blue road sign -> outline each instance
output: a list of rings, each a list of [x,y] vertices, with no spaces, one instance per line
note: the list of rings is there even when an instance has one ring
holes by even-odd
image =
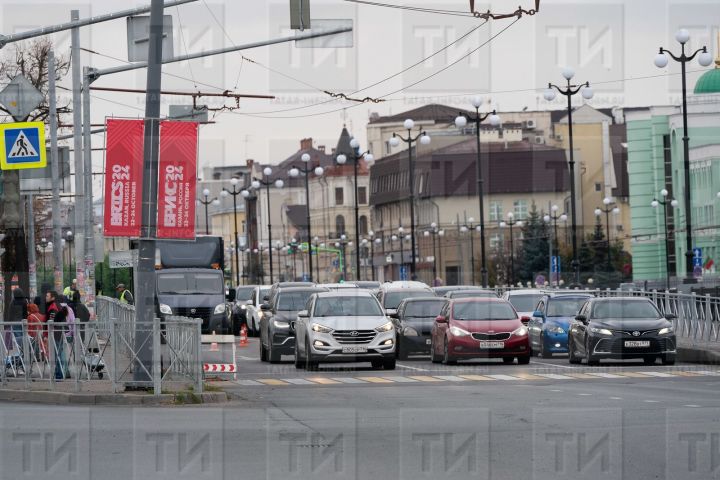
[[[703,265],[702,248],[696,247],[697,248],[693,248],[693,266],[698,267],[702,267]]]
[[[309,274],[305,273],[303,273],[302,277],[302,281],[304,281],[306,282],[310,280]]]
[[[334,259],[333,261],[332,259],[332,263],[333,267],[339,267],[339,261],[338,259]]]
[[[559,256],[552,256],[551,259],[551,273],[560,273],[561,269],[561,261]]]
[[[12,170],[34,168],[42,168],[46,167],[46,156],[44,126],[43,122],[21,122],[19,123],[10,123],[0,125],[2,149],[0,151],[2,154],[0,165],[3,170]]]
[[[403,265],[404,266],[400,266],[400,280],[406,281],[408,279],[407,272],[407,267]]]

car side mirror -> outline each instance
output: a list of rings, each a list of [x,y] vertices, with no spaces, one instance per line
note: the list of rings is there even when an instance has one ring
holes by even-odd
[[[387,309],[385,310],[386,316],[396,318],[392,316],[397,314],[397,309]]]
[[[309,318],[309,314],[308,310],[302,310],[298,312],[297,316],[300,318]]]
[[[270,301],[269,300],[269,296],[267,295],[266,295],[263,297],[263,301],[266,302]]]
[[[436,322],[439,323],[447,323],[447,319],[446,317],[442,315],[438,315],[435,319]]]
[[[542,318],[544,317],[544,315],[542,311],[537,310],[535,311],[534,311],[532,315],[533,317]]]
[[[578,321],[586,325],[587,325],[588,321],[586,316],[584,315],[576,315],[575,318]]]
[[[263,311],[267,311],[271,310],[271,308],[269,304],[267,303],[263,303],[260,307],[261,310]]]
[[[664,316],[666,320],[676,320],[677,318],[677,316],[676,315],[672,313],[667,313],[669,314],[665,314]]]
[[[230,289],[226,297],[228,302],[234,302],[236,299],[236,293],[235,289]]]
[[[399,313],[396,311],[386,315],[389,317],[395,319],[399,319]]]

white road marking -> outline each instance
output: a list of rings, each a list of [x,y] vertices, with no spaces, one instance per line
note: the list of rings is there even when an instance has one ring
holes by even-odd
[[[316,383],[300,378],[291,378],[287,379],[281,379],[281,380],[292,384],[299,385],[316,385]]]
[[[617,378],[625,378],[620,375],[610,374],[612,373],[598,372],[588,372],[588,375],[591,375],[596,376],[602,378],[610,378],[612,379]]]
[[[557,374],[551,374],[535,373],[535,375],[551,379],[560,380],[569,380],[573,379],[573,377]]]
[[[556,389],[552,389],[549,391],[559,393],[564,391],[562,390]]]
[[[659,400],[644,400],[645,403],[659,403]]]
[[[468,380],[457,376],[450,375],[448,376],[439,376],[435,375],[434,378],[436,378],[447,381],[454,382],[463,382]]]
[[[555,367],[570,369],[574,369],[577,367],[573,367],[566,365],[554,364],[532,360],[531,359],[531,364],[537,364],[546,365],[550,366]]]
[[[716,371],[698,370],[700,371],[694,371],[694,373],[695,373],[708,376],[716,376],[720,375],[720,372]]]
[[[669,373],[652,371],[643,371],[641,372],[637,372],[639,373],[650,376],[665,378],[668,377],[673,377],[675,376]]]
[[[416,383],[420,381],[408,377],[398,376],[385,376],[387,377],[382,377],[395,382],[402,383]]]
[[[700,405],[688,404],[689,405],[684,405],[684,407],[693,408],[701,408],[701,406]]]
[[[495,375],[485,375],[485,376],[499,380],[509,380],[507,381],[522,380],[518,377],[515,377],[508,375],[497,374]]]
[[[620,397],[608,397],[612,400],[622,400],[622,398]]]
[[[350,384],[361,384],[368,383],[368,382],[356,378],[348,377],[334,377],[330,379],[333,380],[343,383]]]
[[[259,360],[256,358],[243,356],[237,355],[236,357],[237,359],[248,360]]]
[[[397,364],[397,367],[418,371],[431,371],[428,369],[421,368],[417,367],[414,367],[402,364]]]
[[[578,396],[592,396],[592,394],[588,393],[579,393]]]

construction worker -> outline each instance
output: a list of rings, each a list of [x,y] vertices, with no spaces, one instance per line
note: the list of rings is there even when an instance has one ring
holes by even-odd
[[[78,291],[77,284],[77,279],[73,279],[71,285],[67,286],[63,291],[63,296],[64,296],[68,299],[72,298],[74,292]]]
[[[117,284],[118,297],[121,303],[124,303],[132,305],[134,304],[134,300],[133,296],[130,291],[126,289],[124,284]]]

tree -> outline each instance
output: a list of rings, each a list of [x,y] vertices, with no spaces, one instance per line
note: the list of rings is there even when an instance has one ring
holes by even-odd
[[[19,186],[19,173],[15,170],[2,171],[2,184],[3,200],[0,204],[0,229],[5,235],[0,244],[5,251],[0,262],[5,287],[4,292],[5,321],[17,319],[9,319],[13,279],[17,276],[17,284],[25,293],[29,295],[29,278],[28,249],[24,218],[25,207]],[[0,60],[0,79],[10,80],[21,74],[47,98],[22,121],[44,121],[49,117],[48,92],[48,56],[53,44],[45,38],[24,44],[17,44],[14,51]],[[60,55],[56,60],[56,80],[60,80],[69,70],[69,61]],[[58,107],[58,114],[69,112],[68,105]],[[5,106],[0,106],[0,112],[9,113]],[[33,244],[30,248],[36,248]]]
[[[522,228],[522,238],[521,246],[516,264],[520,267],[517,270],[518,278],[524,282],[533,281],[538,273],[543,272],[547,272],[549,264],[549,231],[548,226],[542,219],[542,215],[538,211],[535,203],[533,202],[528,216]]]

